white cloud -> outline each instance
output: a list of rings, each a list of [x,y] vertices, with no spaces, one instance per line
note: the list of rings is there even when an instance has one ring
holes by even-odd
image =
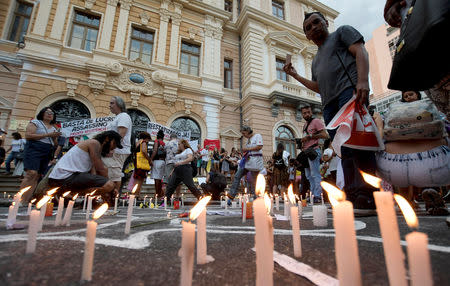
[[[385,1],[381,0],[372,1],[362,0],[318,0],[324,4],[327,5],[336,10],[340,13],[335,22],[335,26],[336,28],[342,25],[350,25],[357,29],[364,37],[365,41],[368,41],[372,36],[372,31],[385,23],[383,16],[383,12]]]

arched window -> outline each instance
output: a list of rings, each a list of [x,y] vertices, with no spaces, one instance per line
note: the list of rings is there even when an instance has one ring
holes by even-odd
[[[150,120],[148,116],[143,112],[139,110],[135,109],[128,109],[127,112],[130,116],[132,121],[133,126],[132,131],[136,138],[138,137],[139,133],[144,132],[142,131],[147,131],[147,125]]]
[[[188,117],[179,117],[173,121],[170,127],[171,128],[178,131],[191,131],[191,136],[190,141],[198,140],[200,144],[201,136],[201,131],[200,127],[198,123],[192,119]]]
[[[65,122],[74,120],[90,118],[91,116],[89,109],[82,103],[76,100],[70,99],[64,99],[55,102],[49,106],[56,112],[56,122]]]
[[[295,138],[290,128],[286,126],[281,126],[277,128],[275,135],[275,149],[278,144],[278,143],[282,143],[285,147],[285,150],[291,154],[291,158],[295,158],[296,156],[296,145],[294,140],[293,139]]]

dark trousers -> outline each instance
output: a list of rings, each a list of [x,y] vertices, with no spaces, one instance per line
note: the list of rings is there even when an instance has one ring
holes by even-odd
[[[347,196],[348,200],[353,201],[360,195],[372,198],[373,196],[372,192],[378,190],[365,183],[359,171],[360,170],[374,175],[376,170],[375,152],[371,151],[366,151],[354,149],[346,147],[341,147],[342,161],[342,165],[345,183],[344,190]],[[353,88],[348,88],[341,93],[338,97],[326,105],[323,110],[323,115],[326,126],[344,105],[353,97]],[[336,129],[332,130],[328,130],[331,140],[335,137]]]
[[[194,196],[198,199],[201,197],[201,193],[194,184],[192,174],[192,169],[190,164],[186,164],[175,167],[173,172],[169,179],[168,184],[166,188],[166,193],[165,195],[167,198],[169,200],[175,191],[177,186],[182,182],[184,183]]]

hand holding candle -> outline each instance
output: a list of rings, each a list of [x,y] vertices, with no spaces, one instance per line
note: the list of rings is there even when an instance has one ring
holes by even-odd
[[[102,216],[108,208],[108,204],[105,203],[99,207],[93,214],[93,220],[87,222],[87,227],[85,244],[85,248],[83,262],[81,278],[82,281],[92,281],[92,272],[93,266],[94,252],[96,233],[97,224],[95,220]]]

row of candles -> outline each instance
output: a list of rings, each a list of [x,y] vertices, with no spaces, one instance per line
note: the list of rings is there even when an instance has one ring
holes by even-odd
[[[413,228],[418,228],[418,221],[413,210],[404,198],[382,190],[379,178],[363,173],[364,179],[374,186],[380,188],[380,192],[373,192],[377,209],[390,285],[407,285],[403,253],[401,249],[399,232],[394,207],[394,197],[405,216],[408,225]],[[345,200],[345,193],[333,186],[325,182],[321,182],[322,187],[326,190],[333,209],[333,219],[336,236],[335,241],[336,258],[338,277],[341,285],[362,285],[360,266],[354,223],[353,207],[351,202]],[[265,178],[261,175],[257,177],[255,192],[258,197],[253,202],[253,209],[255,229],[256,267],[257,265],[256,285],[273,285],[273,250],[274,246],[272,217],[270,215],[272,200],[265,192]],[[191,210],[189,222],[182,222],[182,245],[179,253],[182,261],[181,280],[181,285],[192,285],[192,279],[195,242],[195,226],[190,222],[198,218],[197,228],[197,264],[202,264],[208,261],[206,253],[206,205],[212,197],[205,197]],[[429,240],[425,234],[414,231],[406,236],[409,267],[413,286],[420,285],[432,285],[431,266],[427,245]],[[93,260],[94,243],[96,234],[96,220],[108,209],[108,205],[104,204],[93,214],[93,220],[88,222],[82,276],[82,280],[91,280]],[[41,229],[47,203],[56,189],[52,189],[36,204],[37,210],[33,210],[30,215],[29,238],[27,244],[26,253],[33,253],[36,245],[36,234]],[[291,203],[290,212],[293,239],[294,257],[302,257],[301,247],[299,216],[299,209],[301,217],[301,208],[295,205],[295,199],[291,185],[288,189],[288,197]],[[130,231],[131,219],[134,202],[134,194],[137,184],[130,195],[125,231],[127,235]],[[28,189],[22,189],[14,198],[12,214],[17,214],[18,204],[21,197]],[[240,203],[243,207],[243,222],[246,217],[248,198],[245,193]],[[74,198],[69,204],[64,221],[73,206]],[[64,204],[62,197],[57,211],[62,211]],[[91,193],[88,200],[88,209],[89,214],[89,203],[94,193]],[[57,213],[57,218],[63,216]],[[287,201],[285,197],[285,209]]]

